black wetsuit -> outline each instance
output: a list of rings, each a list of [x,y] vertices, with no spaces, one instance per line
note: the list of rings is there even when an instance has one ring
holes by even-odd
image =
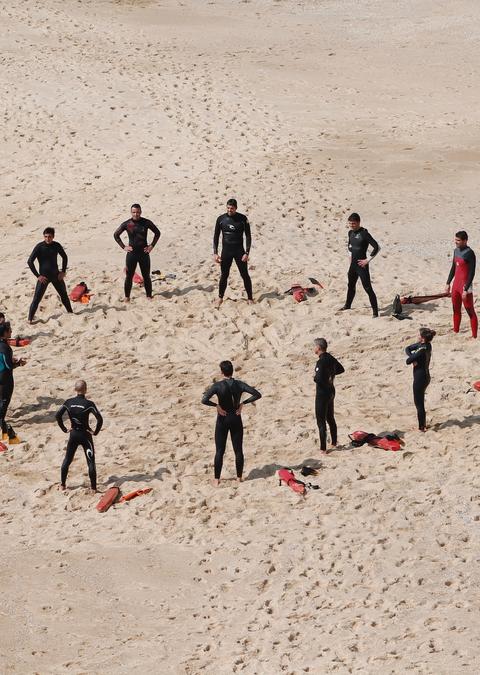
[[[83,447],[87,461],[88,471],[92,489],[96,491],[96,475],[95,454],[91,431],[89,427],[89,415],[93,414],[97,422],[93,435],[97,435],[101,429],[104,420],[93,402],[86,399],[85,395],[77,395],[76,397],[66,400],[62,407],[57,411],[56,416],[57,423],[66,434],[68,431],[63,421],[63,417],[66,411],[70,419],[71,428],[65,456],[61,469],[61,485],[65,486],[69,468],[79,444]]]
[[[252,283],[248,271],[248,262],[242,261],[242,257],[250,252],[251,244],[251,234],[250,225],[247,217],[243,214],[236,212],[232,215],[224,214],[218,217],[216,222],[214,235],[213,246],[214,254],[218,254],[220,233],[222,233],[221,274],[219,285],[219,297],[223,299],[226,289],[231,266],[234,259],[243,280],[246,293],[249,300],[253,299]],[[246,247],[244,247],[244,235]]]
[[[369,233],[367,229],[361,227],[356,231],[350,230],[348,234],[348,249],[351,254],[351,261],[348,273],[348,287],[345,308],[350,310],[355,295],[357,281],[359,277],[364,289],[368,295],[374,316],[378,316],[378,304],[376,296],[371,284],[369,269],[369,265],[361,267],[357,261],[366,259],[368,246],[372,246],[371,258],[375,257],[380,249],[378,244]]]
[[[335,376],[345,372],[343,366],[330,353],[326,352],[320,355],[315,368],[314,380],[316,384],[316,392],[315,407],[317,423],[319,429],[320,441],[320,447],[322,451],[326,451],[326,425],[328,424],[330,431],[332,446],[337,444],[337,427],[334,415],[334,403],[335,395],[334,380]]]
[[[241,415],[237,415],[236,410],[240,407],[242,393],[246,392],[251,395],[242,404],[251,403],[261,398],[260,392],[242,381],[228,378],[214,384],[203,394],[202,403],[209,406],[216,407],[215,403],[209,400],[216,394],[218,398],[218,405],[227,412],[227,416],[217,415],[215,434],[216,453],[214,463],[214,474],[216,479],[220,479],[228,434],[230,432],[231,439],[235,455],[237,477],[242,477],[244,464],[243,445],[243,425]]]
[[[148,246],[147,240],[148,230],[152,231],[154,235],[151,245],[153,249],[159,239],[160,235],[160,231],[153,222],[141,216],[139,220],[130,219],[122,223],[117,229],[114,234],[114,238],[121,248],[126,248],[121,239],[122,232],[127,232],[129,244],[133,250],[126,253],[126,273],[124,287],[125,298],[130,298],[133,277],[138,263],[139,264],[144,283],[145,290],[147,297],[152,297],[152,284],[150,274],[150,254],[143,250]]]
[[[2,434],[9,434],[9,429],[6,420],[6,416],[13,392],[14,388],[14,383],[13,370],[19,365],[13,362],[13,354],[12,349],[6,340],[0,338],[0,418]]]
[[[28,320],[32,321],[49,284],[51,282],[60,297],[64,306],[69,314],[73,312],[64,281],[58,279],[59,271],[57,258],[60,256],[62,260],[62,272],[65,273],[67,269],[68,260],[66,252],[58,242],[52,241],[51,243],[41,242],[36,245],[27,261],[28,265],[32,272],[36,277],[43,276],[47,279],[46,283],[37,282],[32,303],[29,310]],[[35,261],[38,260],[39,272],[35,266]]]
[[[426,390],[430,382],[430,375],[429,368],[432,351],[431,343],[423,343],[419,342],[408,346],[405,350],[407,357],[406,364],[416,363],[413,370],[413,393],[414,401],[417,411],[419,429],[423,429],[426,427],[425,394]]]

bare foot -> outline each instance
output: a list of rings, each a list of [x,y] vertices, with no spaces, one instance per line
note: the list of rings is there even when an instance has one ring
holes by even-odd
[[[248,299],[247,302],[248,305],[252,305],[254,304],[254,300],[252,299]]]
[[[212,483],[214,487],[218,487],[220,484],[220,479],[213,479]]]
[[[218,298],[215,302],[215,306],[218,310],[222,304],[223,303],[223,299],[222,298]]]
[[[123,302],[125,303],[129,303],[130,302],[130,298],[125,297]]]
[[[236,479],[238,483],[244,482],[243,481],[243,477],[237,477]]]
[[[66,490],[66,486],[61,484],[60,484],[58,489],[63,492],[67,491]]]
[[[152,301],[153,299],[153,297],[151,296],[147,296],[147,300]]]
[[[419,428],[418,431],[425,433],[426,432],[428,427],[424,426],[426,427]]]

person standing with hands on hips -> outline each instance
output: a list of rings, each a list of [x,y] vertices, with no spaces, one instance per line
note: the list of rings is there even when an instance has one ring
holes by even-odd
[[[160,237],[160,230],[149,220],[141,216],[142,211],[140,204],[136,203],[131,206],[131,217],[120,225],[114,233],[114,239],[121,248],[127,252],[126,259],[126,273],[124,287],[125,302],[129,303],[133,277],[138,263],[139,264],[144,283],[146,295],[150,301],[152,298],[152,283],[150,275],[150,254]],[[147,243],[148,230],[153,231],[154,237],[150,245]],[[127,232],[128,238],[128,245],[123,243],[121,236],[124,232]]]
[[[252,240],[251,236],[250,223],[245,215],[237,212],[237,200],[232,198],[227,201],[226,213],[219,216],[216,221],[213,244],[214,261],[221,266],[221,275],[219,283],[219,296],[216,302],[216,307],[219,308],[223,302],[231,266],[234,259],[243,280],[248,304],[253,304],[252,282],[248,270],[248,263]],[[222,251],[220,256],[218,252],[220,234],[222,234]],[[245,237],[245,248],[244,245],[244,235]]]
[[[344,305],[341,310],[350,310],[355,295],[358,278],[361,280],[363,287],[369,298],[374,318],[378,317],[378,304],[376,296],[371,284],[369,269],[369,263],[376,256],[380,249],[379,245],[373,238],[366,228],[361,227],[360,217],[358,213],[352,213],[348,219],[350,230],[348,234],[348,247],[351,257],[350,266],[348,272],[348,284],[347,297]],[[372,248],[371,256],[367,259],[367,250],[370,245]]]

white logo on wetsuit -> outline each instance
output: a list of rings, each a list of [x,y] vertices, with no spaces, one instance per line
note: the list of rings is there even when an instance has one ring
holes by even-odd
[[[230,225],[229,223],[229,229],[231,230],[235,230],[235,226],[232,222]]]

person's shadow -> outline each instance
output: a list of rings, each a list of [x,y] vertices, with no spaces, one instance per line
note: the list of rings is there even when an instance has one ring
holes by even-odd
[[[38,396],[36,404],[25,405],[21,408],[16,410],[11,419],[16,419],[21,420],[23,424],[38,423],[47,423],[55,421],[55,414],[65,400],[48,396]],[[23,417],[31,413],[36,413],[29,417]],[[48,409],[54,406],[53,410]]]
[[[198,284],[192,285],[182,289],[178,288],[171,290],[167,290],[154,293],[167,299],[170,299],[175,296],[182,296],[187,294],[195,290],[204,291],[202,292],[210,293],[215,290],[215,285],[205,286]]]
[[[320,460],[312,458],[307,458],[300,463],[295,465],[289,464],[280,464],[274,463],[265,465],[260,468],[253,468],[246,477],[245,480],[251,480],[262,479],[274,476],[278,470],[285,468],[289,468],[295,471],[301,471],[302,466],[306,465],[315,469],[319,469],[323,466]]]
[[[258,303],[262,302],[263,300],[270,299],[282,300],[286,298],[285,294],[282,294],[276,291],[270,291],[272,292],[267,292],[262,294],[258,297],[257,302]]]
[[[463,420],[454,419],[450,419],[443,422],[432,425],[429,429],[433,431],[438,431],[450,427],[455,427],[466,428],[474,426],[476,424],[480,423],[480,415],[470,415],[470,416],[463,418]]]
[[[138,482],[136,483],[150,482],[155,479],[163,481],[163,474],[169,474],[171,473],[167,468],[161,467],[151,475],[143,473],[132,474],[120,476],[112,475],[105,479],[105,483],[113,482],[120,487],[123,483],[128,482]]]

